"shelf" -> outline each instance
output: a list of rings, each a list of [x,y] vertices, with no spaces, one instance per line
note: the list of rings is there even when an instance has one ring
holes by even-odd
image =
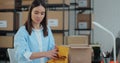
[[[47,4],[47,8],[51,8],[60,7],[69,7],[69,5],[63,4]]]
[[[13,9],[0,9],[0,12],[15,12],[17,10]]]
[[[75,10],[93,10],[93,8],[81,7],[77,7],[79,8],[75,8]]]
[[[1,34],[10,33],[16,33],[17,31],[18,30],[12,31],[0,30],[0,36]]]
[[[0,35],[6,33],[16,33],[17,31],[18,30],[14,31],[10,31],[0,30]],[[53,33],[60,33],[67,32],[69,30],[52,30]]]
[[[47,4],[46,7],[48,8],[52,8],[65,7],[69,7],[69,5],[63,4]],[[21,8],[21,10],[23,10],[27,11],[28,10],[30,5],[22,5]],[[69,9],[64,9],[66,10],[67,10]],[[59,9],[62,10],[63,10],[63,9]]]
[[[78,3],[70,3],[70,5],[74,6],[78,5]]]
[[[0,12],[12,12],[21,11],[21,8],[16,8],[18,9],[0,9]]]
[[[68,31],[70,30],[52,30],[53,33],[63,33]]]
[[[77,11],[81,10],[81,12],[83,12],[87,10],[94,10],[91,8],[67,8],[61,9],[51,8],[47,10],[49,10],[60,11],[60,10],[63,11],[61,10],[68,11],[75,11],[76,10]]]
[[[79,31],[80,30],[84,30],[88,31],[93,29],[76,29],[74,29]]]
[[[60,9],[52,8],[54,9],[50,8],[52,9],[48,9],[46,10],[57,11],[68,11],[70,9]]]

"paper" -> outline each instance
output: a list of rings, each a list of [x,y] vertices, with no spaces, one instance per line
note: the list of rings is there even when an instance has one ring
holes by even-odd
[[[0,28],[6,28],[7,26],[7,21],[5,20],[0,20]]]
[[[87,7],[87,0],[78,0],[79,6],[80,7]]]
[[[48,19],[48,25],[52,27],[57,27],[58,25],[58,19]]]
[[[79,22],[78,24],[78,28],[81,29],[87,29],[87,22]]]

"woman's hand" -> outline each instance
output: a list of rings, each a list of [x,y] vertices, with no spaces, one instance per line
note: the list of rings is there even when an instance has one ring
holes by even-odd
[[[54,49],[47,52],[46,53],[46,57],[53,59],[57,59],[58,57],[58,47],[57,49],[56,45]]]

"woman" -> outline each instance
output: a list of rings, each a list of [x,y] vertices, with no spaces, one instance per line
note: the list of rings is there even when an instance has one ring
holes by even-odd
[[[29,10],[28,19],[25,24],[24,26],[20,27],[20,28],[16,34],[14,39],[15,53],[15,57],[17,62],[20,63],[46,63],[49,58],[51,58],[56,59],[57,55],[57,48],[55,47],[54,40],[51,30],[47,25],[46,22],[46,12],[44,0],[34,0]]]

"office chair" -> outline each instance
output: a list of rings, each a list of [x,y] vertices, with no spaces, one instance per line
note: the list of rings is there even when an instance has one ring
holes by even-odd
[[[14,57],[15,51],[14,53],[14,49],[7,49],[10,61],[10,63],[17,63],[17,62]]]
[[[6,61],[7,60],[7,56],[6,49],[4,48],[0,48],[0,60],[5,60]]]

